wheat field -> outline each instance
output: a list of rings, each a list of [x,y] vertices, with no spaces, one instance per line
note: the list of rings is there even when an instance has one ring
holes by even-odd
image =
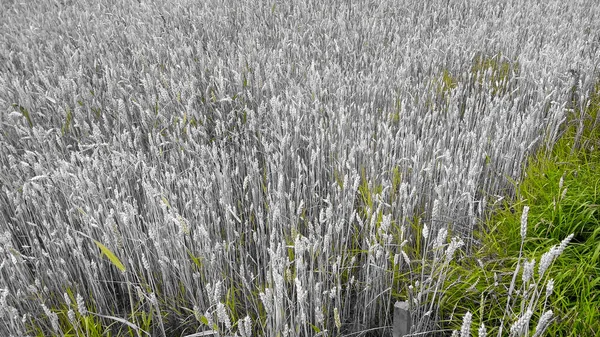
[[[490,210],[515,194],[515,184],[522,176],[527,158],[540,149],[551,148],[560,137],[569,112],[582,109],[598,80],[600,52],[600,7],[595,0],[557,1],[493,0],[401,1],[333,0],[329,1],[167,0],[161,2],[108,0],[1,1],[0,9],[0,336],[366,336],[390,336],[394,302],[406,297],[413,300],[414,333],[441,330],[444,318],[427,298],[444,295],[443,276],[431,277],[426,260],[446,271],[456,255],[468,255],[479,242],[473,234]]]

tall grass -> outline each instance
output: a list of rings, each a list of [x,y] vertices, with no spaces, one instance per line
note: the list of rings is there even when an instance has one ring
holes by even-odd
[[[516,195],[513,183],[522,177],[525,159],[540,148],[552,149],[575,102],[584,102],[596,81],[599,52],[599,8],[594,1],[506,2],[484,1],[463,2],[363,1],[192,1],[81,1],[1,2],[0,7],[0,208],[0,297],[1,335],[15,336],[155,335],[174,336],[207,333],[247,336],[343,335],[353,333],[389,334],[394,300],[402,297],[419,302],[419,289],[433,284],[439,295],[446,286],[434,278],[436,270],[447,271],[460,247],[471,253],[479,242],[474,235],[478,222],[499,199]],[[437,304],[415,309],[415,333],[438,328]]]
[[[503,307],[510,307],[502,285],[508,282],[497,281],[517,266],[514,275],[521,273],[522,278],[512,279],[515,288],[521,288],[521,294],[527,295],[512,301],[517,308],[520,303],[531,303],[532,293],[538,296],[545,283],[552,286],[543,304],[545,308],[550,302],[554,311],[554,323],[548,327],[549,335],[558,336],[578,336],[593,335],[600,329],[597,309],[600,305],[597,286],[600,279],[597,266],[600,250],[597,237],[600,232],[598,211],[599,153],[596,148],[600,140],[599,124],[595,122],[600,104],[600,86],[596,86],[585,101],[570,114],[559,139],[550,151],[542,149],[530,159],[524,177],[520,180],[515,198],[505,203],[490,216],[484,229],[477,234],[483,243],[477,251],[457,265],[448,277],[450,283],[461,280],[450,295],[446,297],[445,311],[473,312],[473,319],[489,323],[498,323],[499,318],[506,314]],[[542,260],[548,261],[552,247],[571,235],[571,243],[551,269],[541,268]],[[528,204],[529,224],[526,228],[527,240],[521,240],[520,210],[524,204]],[[549,270],[536,278],[531,269]],[[546,313],[544,308],[539,307],[533,318]],[[447,324],[458,328],[456,322]]]

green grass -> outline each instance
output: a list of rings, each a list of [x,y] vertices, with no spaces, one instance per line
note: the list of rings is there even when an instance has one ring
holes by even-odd
[[[511,61],[500,53],[499,53],[490,57],[479,53],[473,60],[471,72],[475,80],[479,85],[483,84],[485,79],[490,82],[492,94],[494,96],[502,95],[508,92],[510,89],[511,80],[519,74],[520,66],[518,62],[513,62]]]
[[[525,260],[538,257],[573,232],[574,236],[566,251],[554,262],[549,274],[554,280],[554,293],[549,300],[557,318],[549,328],[548,334],[555,336],[594,336],[600,331],[600,316],[597,309],[600,305],[600,153],[597,148],[600,143],[600,125],[595,123],[600,105],[600,85],[597,85],[585,112],[573,114],[566,125],[563,135],[550,151],[542,150],[529,160],[524,177],[517,187],[517,198],[507,202],[489,218],[479,233],[482,245],[476,253],[455,265],[448,280],[455,285],[451,292],[446,294],[443,311],[449,319],[452,314],[472,312],[474,322],[484,322],[488,328],[488,333],[495,334],[506,305],[507,289],[519,255],[521,239],[520,235],[520,219],[524,205],[530,206],[528,227],[523,252]],[[454,319],[447,325],[453,329],[460,329],[460,320]],[[542,312],[539,310],[534,312],[533,323]],[[537,285],[543,288],[544,282]]]

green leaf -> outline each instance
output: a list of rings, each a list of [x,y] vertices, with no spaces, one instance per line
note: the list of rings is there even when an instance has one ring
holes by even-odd
[[[163,196],[161,196],[163,203],[169,208],[171,208],[169,201]]]
[[[119,322],[128,326],[136,331],[140,331],[143,332],[149,336],[151,335],[146,331],[140,328],[140,327],[133,323],[125,319],[113,316],[99,314],[95,313],[90,313],[92,314],[101,317],[113,320]]]
[[[200,258],[194,256],[191,251],[187,250],[188,255],[191,259],[194,264],[200,269],[202,269],[203,265],[201,260],[200,259]]]
[[[68,106],[66,109],[66,115],[65,122],[62,128],[61,127],[61,132],[63,135],[67,133],[72,123],[73,117],[73,115]]]
[[[14,107],[18,107],[21,113],[26,119],[28,123],[28,124],[31,128],[33,126],[32,121],[30,117],[29,111],[24,107],[18,104],[14,103],[13,106]]]
[[[109,260],[122,272],[125,272],[126,270],[125,266],[124,266],[115,254],[109,249],[97,240],[93,240],[98,247],[101,251],[102,255],[106,255]]]

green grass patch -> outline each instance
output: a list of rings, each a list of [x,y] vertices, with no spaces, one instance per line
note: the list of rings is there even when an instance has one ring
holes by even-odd
[[[492,214],[478,234],[482,244],[479,250],[453,267],[448,279],[456,286],[444,297],[443,308],[448,326],[454,329],[461,329],[456,314],[471,311],[474,322],[484,322],[492,336],[496,333],[506,305],[507,293],[518,259],[521,243],[521,214],[525,205],[530,206],[526,240],[523,245],[523,255],[515,289],[522,289],[514,306],[525,305],[528,290],[541,292],[549,278],[554,279],[554,292],[544,304],[532,309],[534,314],[531,320],[531,331],[535,330],[535,324],[544,310],[552,308],[555,319],[547,332],[554,336],[594,336],[600,331],[600,315],[597,309],[600,305],[600,155],[596,146],[600,140],[600,126],[596,121],[600,103],[600,86],[596,86],[587,110],[573,115],[583,119],[583,123],[572,118],[567,124],[565,132],[550,151],[542,150],[528,161],[523,180],[517,185],[517,197]],[[570,244],[543,278],[536,279],[540,256],[570,234],[574,234]],[[523,284],[522,277],[523,262],[531,259],[536,259],[533,285]],[[504,325],[505,333],[516,317],[507,317]]]
[[[516,61],[511,61],[500,53],[492,56],[487,56],[481,53],[480,53],[475,56],[471,68],[471,72],[476,82],[481,85],[488,80],[491,86],[492,95],[496,96],[503,95],[509,91],[510,87],[511,79],[519,75],[520,64]]]

